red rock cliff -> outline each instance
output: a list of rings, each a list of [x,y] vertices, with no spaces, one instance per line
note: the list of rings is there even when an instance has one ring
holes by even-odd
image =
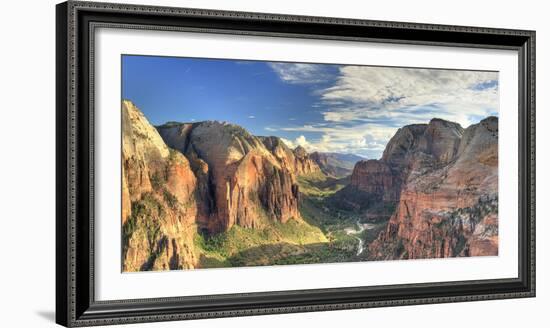
[[[198,178],[200,210],[198,221],[202,227],[212,233],[224,231],[236,224],[240,226],[253,228],[259,226],[264,218],[285,222],[292,217],[300,217],[298,209],[298,186],[295,181],[295,173],[308,169],[307,165],[298,167],[301,162],[296,159],[293,153],[281,141],[271,140],[267,143],[265,139],[250,135],[245,129],[235,125],[213,121],[209,121],[193,124],[171,124],[158,127],[160,134],[168,145],[178,150],[191,159],[191,164],[195,169],[195,173]]]
[[[129,101],[122,101],[122,112],[123,137],[122,144],[122,193],[123,263],[123,271],[162,270],[195,267],[197,260],[193,246],[193,231],[196,230],[195,223],[197,208],[194,196],[196,185],[196,179],[188,160],[181,154],[168,148],[156,130],[134,104]]]
[[[497,182],[498,166],[498,118],[490,117],[464,130],[454,123],[434,119],[426,126],[414,126],[414,133],[400,130],[388,145],[382,159],[395,168],[401,167],[402,186],[397,207],[390,220],[386,229],[368,249],[373,259],[418,258],[481,255],[498,255],[498,186]]]
[[[295,176],[321,172],[320,168],[303,147],[299,146],[292,150],[278,137],[271,136],[269,137],[257,137],[263,142],[265,147],[272,153],[282,166],[288,168]]]
[[[396,200],[396,189],[394,186],[395,181],[394,180],[393,174],[389,166],[385,162],[377,160],[368,160],[366,161],[360,161],[355,166],[351,178],[350,186],[361,192],[375,195],[379,195],[381,199],[388,200]]]

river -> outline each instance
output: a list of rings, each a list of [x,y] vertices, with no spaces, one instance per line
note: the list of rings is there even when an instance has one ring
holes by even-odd
[[[356,255],[359,256],[364,250],[364,241],[358,236],[356,236],[360,234],[365,230],[369,230],[374,228],[375,226],[374,224],[366,223],[360,223],[357,219],[356,224],[357,228],[346,228],[345,230],[348,235],[351,235],[358,240],[357,252]]]

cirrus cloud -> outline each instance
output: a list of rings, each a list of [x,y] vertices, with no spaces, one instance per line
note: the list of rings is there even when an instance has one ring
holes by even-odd
[[[327,65],[317,64],[295,63],[267,63],[271,68],[279,77],[284,82],[294,84],[311,84],[324,83],[334,78],[334,75],[329,72]]]

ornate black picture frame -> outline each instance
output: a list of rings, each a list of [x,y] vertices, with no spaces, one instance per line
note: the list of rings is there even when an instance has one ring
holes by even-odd
[[[83,326],[284,313],[331,310],[528,297],[535,297],[535,32],[531,31],[333,18],[250,13],[72,1],[57,4],[56,57],[56,216],[56,322],[65,326]],[[94,85],[93,67],[94,63],[93,41],[95,29],[99,26],[123,26],[136,29],[255,35],[265,37],[281,37],[392,43],[407,45],[423,45],[493,49],[507,49],[517,52],[519,60],[519,110],[518,114],[519,130],[519,206],[518,210],[519,232],[519,277],[512,279],[496,279],[379,286],[364,286],[318,289],[145,299],[128,299],[112,301],[98,301],[94,296],[94,139],[94,99],[91,90]]]

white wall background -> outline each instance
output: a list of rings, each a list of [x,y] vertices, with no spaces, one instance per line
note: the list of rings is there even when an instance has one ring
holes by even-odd
[[[47,0],[7,1],[0,12],[0,28],[2,47],[0,54],[0,147],[1,151],[0,170],[0,327],[54,327],[55,262],[55,201],[55,122],[54,100],[55,62],[54,57],[55,33],[54,6],[57,1]],[[544,203],[549,196],[544,184],[548,179],[549,158],[544,140],[550,138],[549,115],[550,102],[546,96],[546,91],[550,86],[549,66],[550,50],[550,25],[544,1],[463,0],[459,1],[409,1],[405,0],[363,1],[344,0],[332,1],[308,1],[284,0],[268,1],[238,0],[228,1],[218,0],[126,1],[120,2],[248,11],[448,24],[533,29],[537,31],[537,44],[538,124],[537,139],[539,143],[537,163],[538,171],[537,256],[538,296],[534,299],[509,300],[312,313],[131,325],[135,327],[290,327],[301,325],[308,327],[360,326],[383,327],[406,326],[439,327],[478,327],[483,326],[506,327],[543,327],[547,325],[546,312],[550,305],[550,287],[547,278],[550,274],[548,235],[550,231],[550,222],[546,219]]]

